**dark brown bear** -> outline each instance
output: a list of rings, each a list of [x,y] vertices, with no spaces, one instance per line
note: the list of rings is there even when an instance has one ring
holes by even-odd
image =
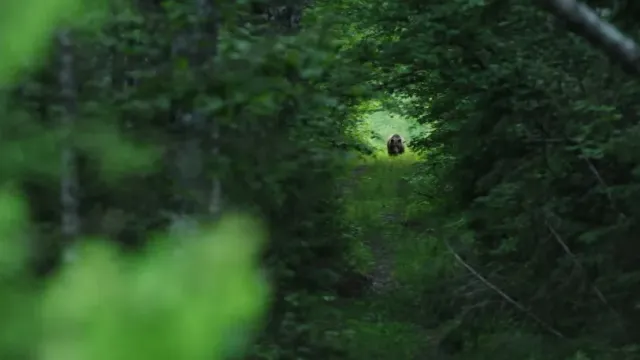
[[[396,156],[404,153],[405,149],[404,142],[404,140],[400,135],[396,134],[392,134],[394,135],[390,136],[387,142],[387,148],[389,157],[390,156]]]

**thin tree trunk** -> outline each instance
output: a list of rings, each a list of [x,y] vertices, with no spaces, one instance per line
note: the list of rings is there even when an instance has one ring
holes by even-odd
[[[214,173],[212,177],[212,186],[210,199],[209,204],[209,213],[211,217],[215,219],[215,218],[219,217],[222,211],[222,188],[220,179],[218,175]],[[215,162],[219,158],[220,150],[218,145],[219,139],[219,128],[213,119],[211,120],[212,136],[211,135],[212,143],[212,147],[211,154]]]
[[[215,3],[207,0],[196,0],[198,9],[199,19],[196,29],[196,37],[203,41],[198,41],[199,44],[206,43],[211,45],[205,53],[209,55],[209,60],[217,56],[217,50],[219,28],[220,20]],[[219,175],[214,171],[211,176],[211,190],[208,207],[209,215],[214,219],[220,216],[223,206],[222,191],[222,187]],[[220,155],[220,149],[219,145],[220,133],[220,127],[211,114],[208,123],[210,128],[211,138],[211,153],[213,166],[217,165]],[[195,57],[201,61],[208,61],[197,53]]]
[[[191,231],[199,225],[195,215],[201,212],[207,212],[211,218],[216,218],[222,212],[222,186],[219,176],[215,173],[209,177],[210,172],[205,171],[204,165],[211,163],[204,158],[212,155],[214,165],[220,154],[218,143],[220,135],[220,128],[213,118],[206,119],[196,105],[190,109],[180,108],[177,115],[182,137],[176,145],[174,165],[176,182],[179,193],[176,200],[179,207],[178,211],[174,214],[172,228],[181,231]],[[174,40],[172,52],[174,56],[185,56],[189,62],[191,71],[198,72],[216,54],[218,21],[214,6],[208,0],[195,0],[193,10],[196,15],[192,30],[189,34],[182,34]],[[205,143],[211,143],[210,151],[205,151]],[[210,133],[209,139],[205,139],[202,135]]]
[[[61,29],[56,36],[60,51],[59,53],[60,65],[58,73],[62,111],[60,123],[62,131],[62,137],[60,184],[61,218],[61,232],[66,242],[63,255],[66,262],[75,259],[74,243],[79,234],[81,223],[79,213],[79,202],[78,195],[79,183],[75,148],[74,150],[72,137],[75,118],[75,107],[77,100],[74,78],[74,57],[72,49],[72,39],[68,29]]]

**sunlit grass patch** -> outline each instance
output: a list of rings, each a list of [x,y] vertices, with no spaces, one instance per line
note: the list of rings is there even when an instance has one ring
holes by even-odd
[[[407,141],[411,139],[412,135],[411,127],[412,123],[412,120],[386,111],[378,111],[368,115],[365,120],[364,126],[368,130],[372,131],[376,136],[370,140],[372,144],[381,148],[385,146],[388,137],[393,134],[399,134],[404,137]]]
[[[346,211],[348,219],[359,224],[368,223],[369,226],[379,222],[382,214],[387,213],[397,213],[402,211],[395,206],[403,200],[398,196],[400,191],[399,187],[404,176],[408,174],[412,162],[407,160],[400,160],[399,157],[392,159],[367,158],[361,164],[361,173],[352,175],[355,177],[348,193],[346,200],[347,207]]]
[[[386,147],[381,147],[371,156],[366,157],[362,160],[368,163],[395,163],[393,164],[402,163],[406,164],[408,163],[412,164],[420,160],[419,155],[408,148],[405,148],[405,152],[403,154],[396,156],[390,156],[388,155]]]

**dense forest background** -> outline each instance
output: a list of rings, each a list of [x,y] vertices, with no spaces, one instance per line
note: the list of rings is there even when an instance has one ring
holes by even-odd
[[[640,4],[630,1],[508,0],[355,0],[135,1],[25,0],[0,3],[0,115],[0,357],[7,360],[260,359],[268,360],[333,359],[510,359],[640,359],[640,249],[633,240],[640,230],[639,49],[632,39],[639,37]],[[399,157],[386,156],[385,139],[395,132],[405,137],[409,150]]]

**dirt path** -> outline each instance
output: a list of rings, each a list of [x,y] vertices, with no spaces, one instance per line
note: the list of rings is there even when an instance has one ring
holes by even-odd
[[[422,261],[421,250],[414,246],[419,236],[404,225],[407,216],[406,199],[410,192],[410,184],[403,178],[412,174],[418,159],[414,156],[393,157],[381,156],[364,158],[353,166],[348,176],[344,181],[345,216],[349,224],[353,241],[353,251],[350,255],[356,270],[369,277],[369,293],[360,298],[341,302],[344,317],[344,327],[356,335],[339,341],[349,351],[348,359],[385,359],[425,360],[429,358],[426,349],[432,347],[427,342],[428,338],[421,326],[413,321],[412,300],[406,297],[412,291],[403,288],[415,286],[410,273],[416,265],[412,263]]]
[[[368,244],[373,255],[374,259],[374,267],[372,273],[370,274],[372,279],[372,290],[379,294],[393,290],[397,285],[393,275],[394,261],[394,257],[386,243],[384,237],[374,237]]]
[[[380,294],[393,290],[398,285],[393,276],[394,262],[394,255],[389,244],[392,239],[392,235],[385,231],[389,224],[398,221],[397,217],[392,211],[394,209],[387,204],[383,204],[387,211],[383,211],[378,215],[380,228],[365,238],[363,242],[369,249],[373,257],[373,266],[369,274],[372,280],[371,288],[375,293]],[[356,187],[370,175],[370,167],[366,165],[359,165],[352,170],[352,178],[349,182],[349,187]]]

